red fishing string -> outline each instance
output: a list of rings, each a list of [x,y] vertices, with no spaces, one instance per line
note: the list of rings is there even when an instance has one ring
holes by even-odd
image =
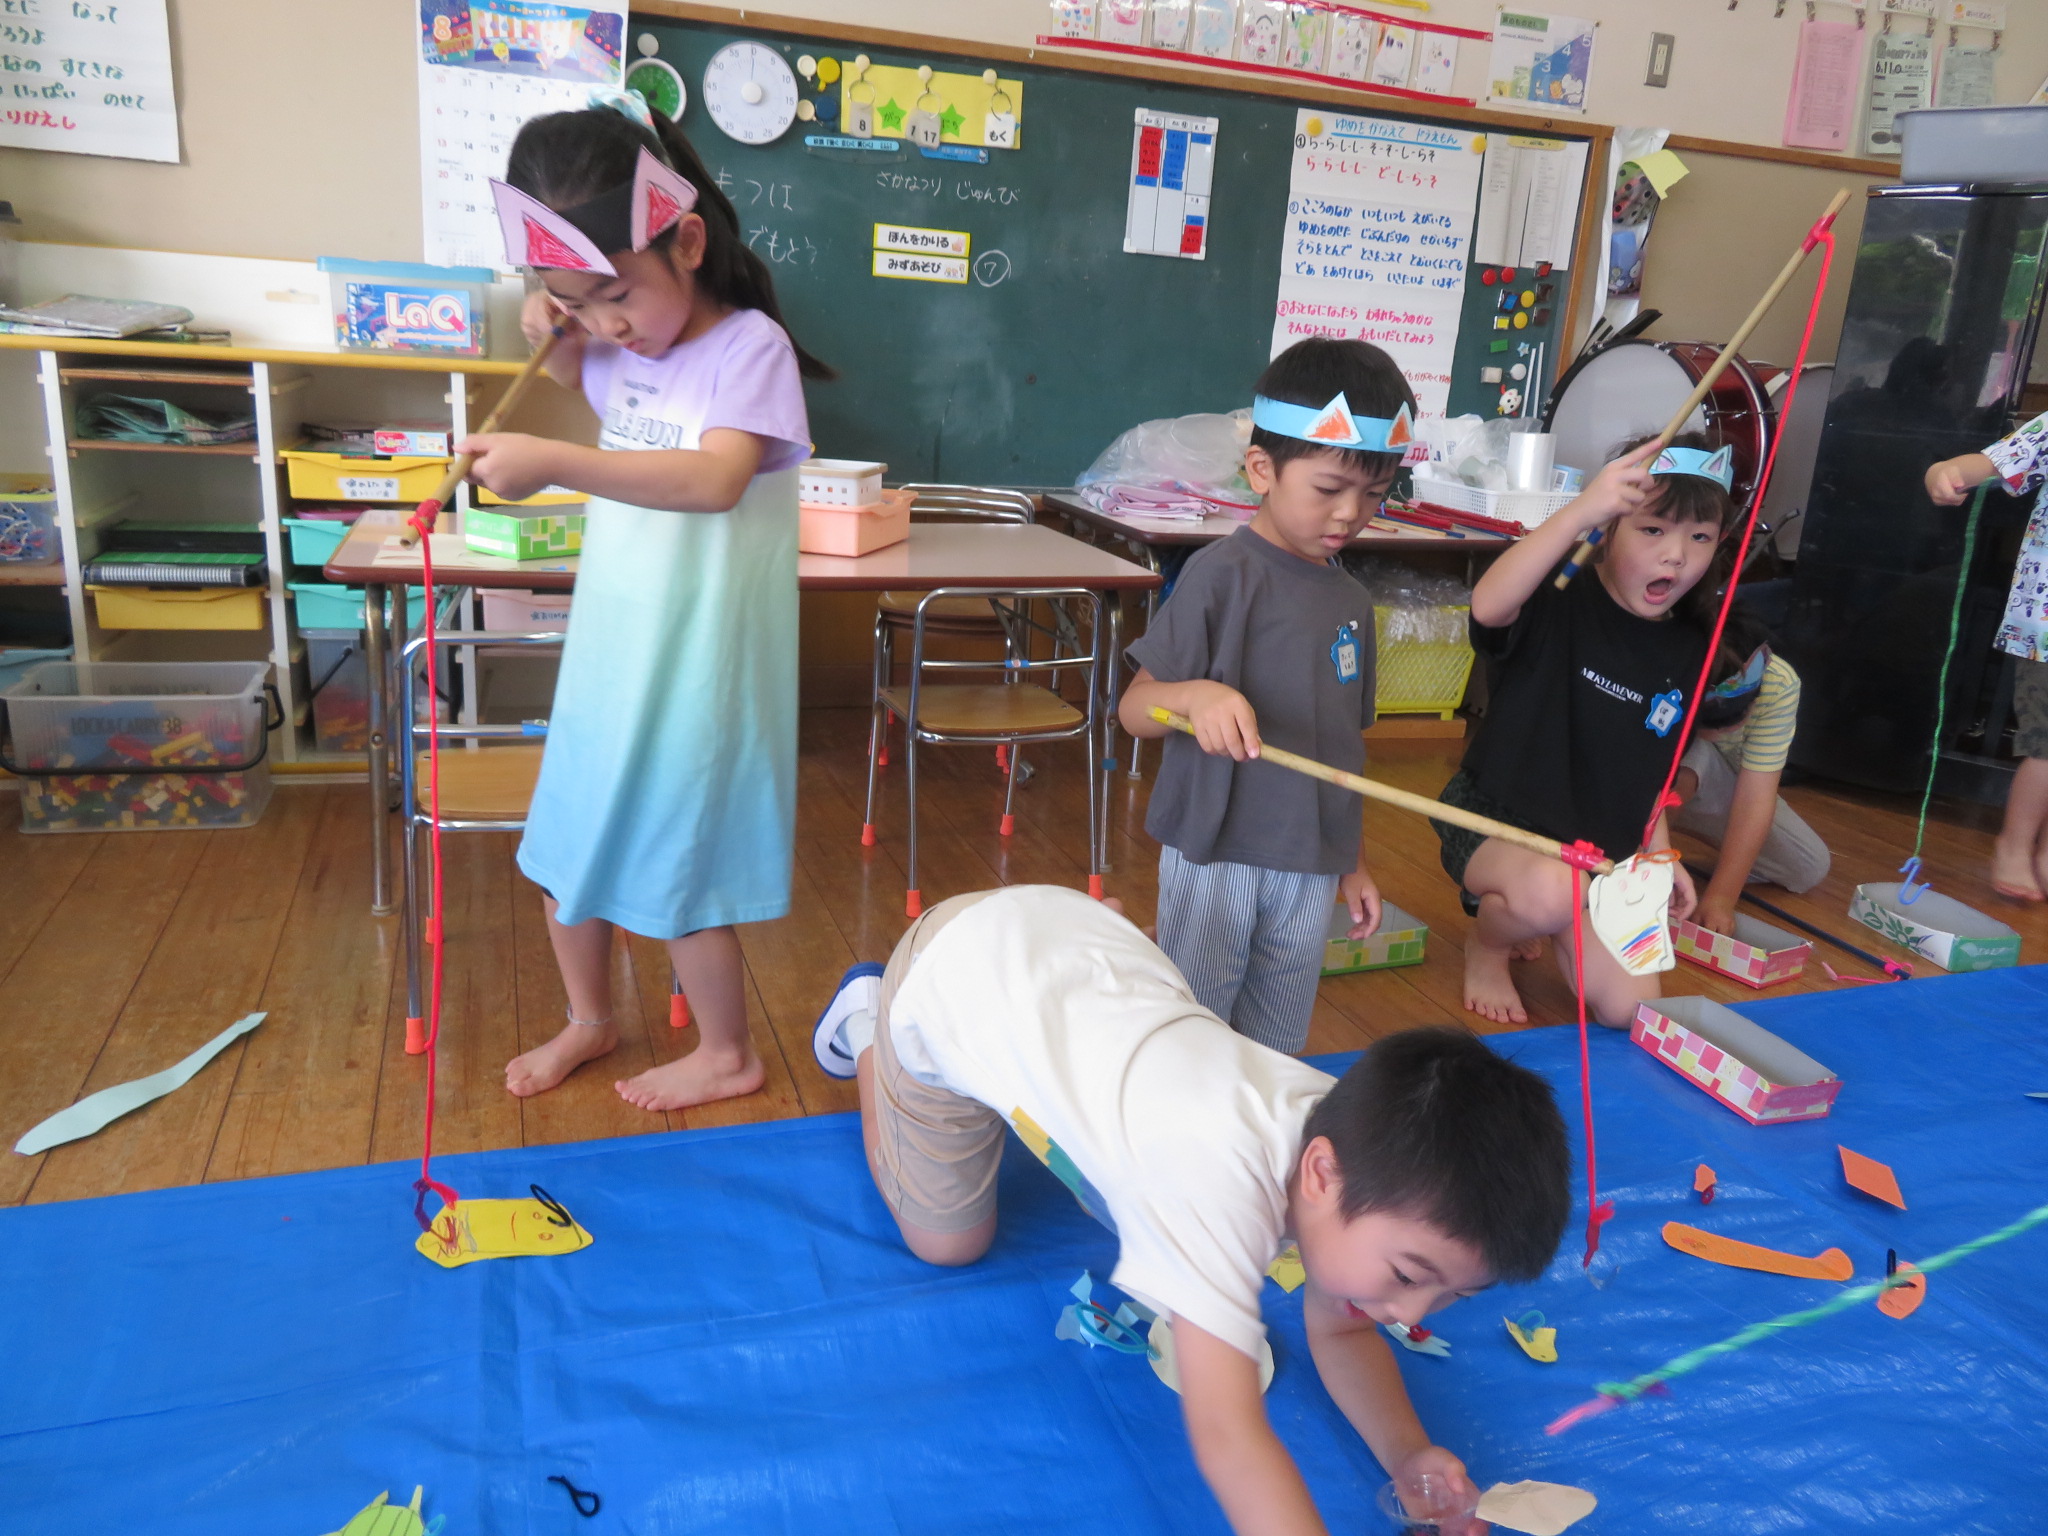
[[[1705,655],[1678,738],[1667,777],[1652,806],[1641,843],[1646,847],[1654,835],[1659,816],[1677,803],[1671,794],[1712,669],[1747,557],[1755,527],[1784,437],[1782,429],[1795,401],[1826,290],[1835,249],[1832,213],[1818,222],[1808,234],[1804,248],[1810,252],[1816,244],[1824,248],[1807,319],[1778,418],[1780,429],[1775,434],[1752,498],[1727,589],[1720,605]]]
[[[1581,1059],[1582,1116],[1584,1133],[1589,1212],[1582,1268],[1589,1267],[1599,1247],[1600,1227],[1615,1214],[1612,1203],[1601,1204],[1598,1196],[1594,1122],[1590,1080],[1590,1056],[1588,1018],[1585,993],[1582,889],[1583,871],[1575,862],[1572,866],[1574,972]]]
[[[430,960],[430,978],[427,1027],[425,1043],[426,1076],[421,1169],[416,1189],[415,1217],[421,1227],[452,1247],[455,1239],[454,1209],[460,1196],[452,1188],[434,1179],[431,1172],[437,1073],[437,1044],[442,1012],[444,964],[443,925],[443,881],[439,789],[438,683],[434,575],[430,539],[441,505],[431,499],[420,506],[410,521],[420,540],[425,602],[424,632],[428,699],[428,772],[430,819],[430,889],[426,931]],[[425,1201],[430,1192],[441,1197],[448,1230],[436,1234],[433,1219],[426,1214]],[[412,721],[404,721],[393,735],[411,752]]]

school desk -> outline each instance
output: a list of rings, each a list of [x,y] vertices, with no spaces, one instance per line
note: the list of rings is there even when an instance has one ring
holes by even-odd
[[[834,591],[930,590],[952,586],[1035,589],[1082,587],[1103,593],[1113,655],[1121,644],[1121,594],[1156,591],[1162,580],[1157,572],[1038,524],[1000,525],[913,523],[908,540],[859,557],[799,555],[799,590]],[[373,912],[383,916],[394,910],[389,863],[390,727],[395,680],[390,659],[402,651],[407,636],[393,631],[385,615],[391,591],[420,582],[424,573],[415,550],[401,560],[377,560],[396,528],[390,523],[359,523],[324,567],[325,579],[365,590],[365,653],[370,682],[368,760],[371,808]],[[576,561],[572,558],[516,563],[496,560],[470,564],[455,536],[436,535],[437,577],[441,585],[554,592],[573,590]],[[1112,759],[1116,679],[1112,669],[1104,669],[1104,740],[1094,761],[1105,765]]]

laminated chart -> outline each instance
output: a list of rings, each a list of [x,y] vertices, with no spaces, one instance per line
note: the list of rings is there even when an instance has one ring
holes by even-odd
[[[1205,260],[1218,120],[1136,109],[1130,192],[1123,249],[1127,252]]]
[[[1416,392],[1420,415],[1445,415],[1485,145],[1484,136],[1434,125],[1303,109],[1298,115],[1272,343],[1273,355],[1306,336],[1323,335],[1366,340],[1388,351]]]

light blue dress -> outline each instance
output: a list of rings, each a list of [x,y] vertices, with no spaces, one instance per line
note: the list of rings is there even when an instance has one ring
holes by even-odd
[[[809,451],[793,355],[781,330],[755,311],[740,311],[707,334],[653,361],[592,346],[583,381],[605,423],[599,445],[620,450],[694,448],[701,430],[730,425],[778,440],[738,506],[726,513],[681,513],[592,500],[543,763],[518,861],[522,871],[556,898],[564,924],[600,917],[647,938],[668,939],[709,927],[777,918],[789,910],[794,831],[797,710],[797,476],[794,465]]]

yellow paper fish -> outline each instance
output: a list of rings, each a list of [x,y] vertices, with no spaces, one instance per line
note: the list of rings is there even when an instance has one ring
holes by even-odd
[[[374,1501],[356,1514],[335,1536],[437,1536],[445,1517],[437,1514],[431,1522],[423,1522],[420,1514],[423,1488],[416,1485],[410,1504],[402,1507],[390,1505],[388,1490],[380,1493]]]
[[[1289,1243],[1275,1258],[1266,1270],[1266,1274],[1277,1282],[1284,1291],[1291,1293],[1305,1284],[1305,1269],[1302,1263],[1298,1245]]]
[[[570,1253],[591,1245],[593,1238],[564,1208],[536,1185],[531,1198],[460,1200],[453,1208],[444,1205],[433,1219],[433,1231],[421,1233],[414,1246],[420,1253],[444,1268],[455,1268],[475,1261],[520,1256],[548,1256]]]
[[[1559,1358],[1555,1343],[1556,1328],[1544,1324],[1542,1312],[1530,1312],[1519,1323],[1504,1316],[1503,1321],[1512,1338],[1531,1359],[1541,1363],[1556,1363]]]

